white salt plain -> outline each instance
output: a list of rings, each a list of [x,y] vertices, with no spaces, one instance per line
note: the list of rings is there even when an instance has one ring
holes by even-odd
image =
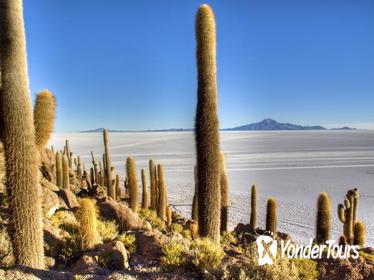
[[[374,131],[269,131],[265,132],[221,132],[221,147],[226,155],[231,199],[230,218],[231,229],[239,222],[248,223],[250,211],[250,187],[255,182],[258,189],[258,221],[260,226],[264,226],[266,198],[273,196],[277,199],[279,208],[278,217],[278,230],[291,234],[298,242],[307,243],[314,235],[317,195],[324,190],[331,195],[333,206],[333,238],[338,238],[342,230],[342,225],[338,219],[336,212],[337,204],[343,201],[346,190],[356,187],[360,189],[359,218],[367,225],[367,237],[369,245],[374,246]],[[125,179],[125,160],[128,155],[134,156],[137,162],[139,182],[140,182],[140,168],[148,168],[148,160],[152,158],[164,165],[170,203],[189,217],[194,188],[193,169],[195,162],[194,136],[192,132],[144,132],[122,133],[110,133],[112,162],[121,178]],[[55,133],[49,143],[57,149],[62,149],[65,139],[69,139],[74,154],[79,154],[88,167],[91,163],[90,152],[93,151],[99,160],[103,152],[102,133]]]

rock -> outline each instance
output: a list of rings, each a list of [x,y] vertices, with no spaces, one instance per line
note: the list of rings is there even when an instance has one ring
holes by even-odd
[[[100,245],[93,251],[89,251],[83,254],[78,261],[74,264],[72,268],[72,272],[79,274],[104,274],[108,272],[108,269],[113,270],[123,270],[129,268],[128,258],[128,254],[122,242],[118,241],[112,241],[112,242]]]
[[[108,269],[115,270],[121,270],[126,269],[129,267],[128,258],[128,254],[123,243],[120,241],[111,241],[113,242],[103,244],[98,246],[95,253],[98,257],[106,261],[106,265]]]
[[[45,255],[51,257],[58,257],[59,254],[61,249],[62,243],[62,239],[60,235],[60,229],[54,227],[48,223],[45,223],[44,226],[43,233],[44,243],[44,247]]]
[[[122,231],[134,230],[143,229],[143,222],[141,218],[128,207],[125,205],[114,201],[110,198],[105,198],[104,202],[98,204],[102,218],[107,220],[111,220],[115,219],[118,223]]]
[[[151,226],[150,222],[146,221],[143,226],[143,230],[148,231],[152,231],[152,224]]]
[[[89,254],[85,254],[81,256],[81,257],[73,266],[71,270],[74,274],[96,274],[101,275],[107,273],[107,270],[101,267],[100,266],[97,260],[94,255]]]
[[[137,252],[140,255],[147,259],[152,260],[157,260],[161,257],[162,253],[162,248],[166,243],[170,241],[170,238],[160,232],[161,231],[156,230],[152,231],[147,231],[141,230],[136,232]]]
[[[44,188],[46,188],[52,191],[57,192],[61,189],[58,186],[51,182],[46,179],[47,178],[42,177],[40,180],[41,186]]]
[[[52,216],[56,211],[59,207],[59,198],[57,194],[48,188],[43,188],[43,210],[46,215],[48,218]]]
[[[80,206],[77,200],[75,195],[69,190],[64,189],[57,192],[60,202],[61,207],[67,209],[72,209]]]
[[[56,260],[55,259],[51,257],[46,256],[44,257],[45,261],[45,267],[48,269],[50,269],[54,267],[56,263]]]

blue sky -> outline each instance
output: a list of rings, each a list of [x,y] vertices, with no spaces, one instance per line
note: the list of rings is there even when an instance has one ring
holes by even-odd
[[[194,21],[196,10],[203,1],[141,0],[132,1],[116,0],[105,1],[93,0],[37,0],[24,2],[31,93],[33,97],[41,89],[48,88],[56,95],[58,103],[55,131],[73,131],[104,127],[115,129],[135,129],[188,128],[193,126],[196,101],[196,79]],[[281,0],[223,0],[219,1],[207,1],[215,10],[217,26],[217,51],[219,100],[219,112],[221,127],[226,128],[261,120],[269,116],[277,120],[305,124],[319,124],[331,126],[348,124],[366,128],[374,128],[374,1],[366,0],[295,1]]]

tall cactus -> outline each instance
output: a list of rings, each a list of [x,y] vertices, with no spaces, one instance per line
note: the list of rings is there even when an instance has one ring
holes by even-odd
[[[330,199],[327,193],[323,192],[319,196],[317,204],[317,211],[316,232],[316,242],[319,244],[325,244],[327,240],[331,239],[330,238],[331,218],[331,204]]]
[[[227,231],[228,227],[228,209],[229,205],[228,188],[228,180],[227,176],[226,163],[225,156],[223,152],[221,152],[220,161],[221,164],[220,169],[220,180],[221,200],[221,233]]]
[[[141,169],[142,187],[143,191],[142,192],[142,208],[144,209],[148,209],[149,205],[149,193],[145,169]]]
[[[343,233],[346,239],[348,244],[353,244],[354,240],[354,226],[356,221],[357,211],[358,198],[359,194],[358,189],[354,189],[348,191],[344,200],[344,204],[339,204],[338,207],[338,215],[339,219],[343,224]]]
[[[136,211],[137,213],[139,204],[138,199],[138,187],[136,170],[136,166],[135,159],[131,156],[130,155],[127,159],[127,165],[126,163],[127,171],[128,184],[129,192],[129,206],[135,213]]]
[[[60,151],[56,152],[56,158],[55,162],[56,168],[56,184],[59,188],[63,188],[63,164],[62,155]]]
[[[70,188],[69,168],[69,164],[68,159],[64,154],[62,161],[63,184],[63,188],[69,190]]]
[[[10,229],[12,233],[12,240],[16,263],[33,268],[44,269],[43,234],[41,190],[39,183],[39,155],[35,140],[35,132],[31,99],[29,93],[29,86],[27,69],[26,50],[22,0],[0,0],[0,35],[1,91],[0,100],[1,122],[1,139],[4,149],[6,173],[6,184],[9,196],[9,213]]]
[[[111,198],[115,199],[115,186],[112,182],[112,168],[110,155],[109,144],[109,138],[108,131],[106,128],[103,132],[104,144],[105,151],[104,156],[105,154],[104,158],[105,164],[104,163],[105,169],[105,173],[106,181],[107,185],[106,186],[108,194]]]
[[[267,206],[266,225],[266,230],[272,232],[272,233],[276,233],[277,226],[277,206],[275,198],[269,198],[267,202]]]
[[[55,99],[52,93],[47,90],[43,90],[37,94],[33,113],[34,115],[35,137],[36,144],[39,150],[44,149],[49,140],[51,133],[52,133],[55,116]]]
[[[158,179],[159,198],[158,205],[158,210],[157,208],[158,215],[162,220],[166,221],[167,217],[166,218],[167,212],[167,208],[168,204],[167,199],[167,193],[165,181],[164,177],[164,173],[163,166],[160,164],[159,163],[157,167]]]
[[[362,248],[365,247],[366,228],[364,223],[360,221],[356,221],[354,227],[354,245],[358,245]]]
[[[77,212],[77,219],[80,225],[79,227],[79,231],[81,242],[81,246],[83,250],[93,249],[96,245],[100,243],[100,237],[97,228],[97,209],[94,201],[88,198],[83,198],[80,202],[80,206]]]
[[[156,172],[156,168],[155,164],[153,160],[150,160],[149,163],[150,184],[151,188],[151,207],[152,209],[156,209],[157,207],[157,202],[158,198],[157,191],[157,185]]]
[[[195,165],[194,170],[194,175],[195,187],[193,199],[192,208],[192,219],[197,222],[198,220],[198,187],[197,170],[197,165]]]
[[[122,192],[121,188],[119,175],[117,173],[115,181],[116,197],[117,200],[121,200],[122,196]]]
[[[220,203],[221,199],[220,188],[220,151],[219,124],[217,110],[218,105],[217,98],[216,63],[216,35],[214,14],[212,10],[208,5],[204,4],[199,9],[196,16],[196,36],[197,48],[196,52],[197,62],[198,83],[197,102],[195,122],[195,136],[196,144],[199,188],[198,189],[199,230],[200,236],[209,238],[215,242],[219,242],[220,238]]]
[[[256,227],[256,221],[257,213],[256,209],[257,201],[257,195],[256,186],[254,185],[252,185],[251,192],[251,211],[250,222],[250,226],[252,231],[255,231]]]

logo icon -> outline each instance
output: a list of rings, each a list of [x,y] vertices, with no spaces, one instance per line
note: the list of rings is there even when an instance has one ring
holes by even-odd
[[[277,241],[270,237],[270,236],[260,235],[256,240],[257,245],[258,249],[258,255],[259,257],[258,262],[260,266],[262,265],[269,264],[269,265],[273,264],[273,261],[271,257],[276,257],[277,251]]]

